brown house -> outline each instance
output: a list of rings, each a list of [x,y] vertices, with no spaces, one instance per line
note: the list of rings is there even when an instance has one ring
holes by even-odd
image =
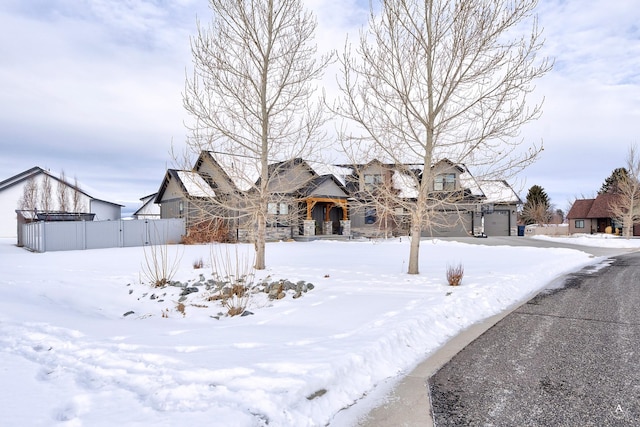
[[[623,226],[613,216],[610,206],[617,196],[614,194],[604,193],[599,195],[594,199],[580,199],[575,201],[567,215],[569,223],[569,234],[584,233],[590,234],[610,232],[615,233]],[[640,227],[634,226],[634,235],[640,235]]]

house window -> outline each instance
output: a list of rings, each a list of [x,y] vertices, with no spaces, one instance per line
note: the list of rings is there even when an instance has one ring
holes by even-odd
[[[268,213],[268,224],[271,226],[289,226],[289,205],[286,203],[269,203],[267,211]]]
[[[452,173],[447,174],[440,174],[435,177],[434,186],[434,191],[451,191],[455,190],[455,185],[456,175]]]
[[[365,211],[365,224],[374,224],[377,220],[377,213],[375,208],[367,208]]]
[[[365,174],[364,177],[365,188],[370,189],[380,185],[383,182],[381,174]]]
[[[576,229],[580,228],[581,229],[585,227],[584,220],[575,220],[575,227]]]

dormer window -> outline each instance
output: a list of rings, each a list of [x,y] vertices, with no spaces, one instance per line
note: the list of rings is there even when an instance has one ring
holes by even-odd
[[[377,187],[381,185],[383,181],[382,176],[381,174],[365,174],[364,176],[364,180],[365,188],[370,189]]]
[[[456,187],[455,188],[456,175],[453,173],[448,173],[446,174],[441,174],[436,176],[434,182],[434,191],[454,191]]]

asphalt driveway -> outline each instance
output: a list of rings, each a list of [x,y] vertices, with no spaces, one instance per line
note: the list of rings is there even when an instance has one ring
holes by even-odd
[[[594,272],[586,270],[567,276],[564,288],[543,292],[508,315],[457,354],[428,380],[434,425],[440,426],[640,426],[640,296],[640,254],[634,253],[613,258],[610,265]]]

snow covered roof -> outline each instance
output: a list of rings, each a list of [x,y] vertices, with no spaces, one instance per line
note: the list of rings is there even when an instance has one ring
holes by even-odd
[[[486,198],[486,203],[522,204],[522,201],[507,182],[503,180],[485,180],[480,182],[480,187]]]
[[[352,169],[347,167],[340,166],[327,164],[318,162],[308,161],[306,162],[317,175],[321,176],[328,175],[332,175],[339,181],[341,185],[346,186],[346,177],[352,174]]]
[[[178,170],[180,171],[176,171],[178,177],[188,195],[194,197],[214,197],[216,196],[214,191],[206,181],[196,172],[186,171]]]
[[[478,197],[486,196],[486,194],[473,176],[469,171],[465,164],[459,166],[464,170],[459,176],[460,183],[461,187],[469,190],[473,196],[480,196]]]
[[[394,171],[392,175],[392,180],[393,188],[399,190],[398,197],[403,198],[410,199],[414,199],[418,197],[417,181],[415,176],[410,176],[409,174],[398,171]]]

